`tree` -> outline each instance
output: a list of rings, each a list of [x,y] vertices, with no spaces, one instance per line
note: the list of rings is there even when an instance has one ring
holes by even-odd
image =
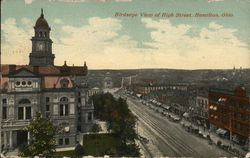
[[[42,118],[40,113],[37,112],[34,119],[31,122],[26,128],[28,132],[30,132],[31,139],[29,143],[29,144],[26,145],[20,150],[19,155],[25,157],[33,157],[37,155],[42,154],[43,156],[47,156],[52,155],[55,153],[56,144],[56,140],[54,139],[54,135],[61,130],[60,129],[60,128],[56,126],[55,127],[49,118]]]
[[[120,142],[117,146],[119,149],[119,155],[132,156],[139,156],[139,149],[134,143],[136,138],[138,138],[137,134],[135,130],[136,119],[135,117],[129,109],[126,100],[122,99],[123,98],[115,99],[110,93],[107,93],[103,94],[97,94],[93,96],[93,101],[95,109],[95,117],[99,119],[107,122],[108,126],[108,127],[117,138],[119,138]]]
[[[80,157],[84,155],[84,149],[82,145],[78,143],[75,148],[75,152],[74,150],[75,154],[75,156],[78,157]]]
[[[101,128],[99,124],[96,123],[92,125],[92,129],[90,130],[94,133],[98,133],[97,132],[101,131]]]

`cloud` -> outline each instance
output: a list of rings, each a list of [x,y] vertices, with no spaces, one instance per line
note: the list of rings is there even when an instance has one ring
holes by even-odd
[[[150,19],[142,19],[142,22],[145,23],[146,27],[153,29],[150,34],[153,42],[146,42],[143,44],[154,48],[154,54],[151,59],[160,65],[169,65],[169,67],[190,68],[190,69],[195,68],[203,67],[204,68],[231,68],[234,64],[238,66],[249,67],[250,55],[249,50],[246,43],[240,41],[234,34],[238,30],[234,29],[226,28],[214,22],[210,22],[208,26],[201,29],[198,37],[191,37],[187,35],[188,32],[192,26],[183,24],[175,26],[168,20],[163,20],[157,21]]]
[[[141,29],[150,30],[150,32],[145,32],[145,34],[149,33],[151,39],[146,42],[136,40],[124,32],[121,20],[113,18],[107,18],[93,17],[88,19],[88,23],[78,26],[68,25],[60,25],[51,30],[57,29],[62,30],[59,37],[51,37],[53,41],[53,52],[56,56],[55,61],[56,65],[62,65],[65,59],[69,65],[82,65],[86,60],[90,69],[117,68],[115,69],[128,68],[184,68],[188,69],[207,68],[232,68],[233,66],[249,68],[250,54],[250,50],[246,48],[247,44],[239,40],[235,35],[236,29],[227,28],[215,22],[211,22],[205,27],[198,30],[198,36],[192,36],[188,35],[189,31],[195,28],[195,26],[183,24],[175,25],[168,20],[155,20],[147,18],[142,18],[141,21],[144,25]],[[28,64],[28,57],[31,50],[31,42],[29,39],[33,36],[32,21],[27,18],[23,18],[19,21],[13,18],[9,18],[2,23],[3,41],[2,46],[3,58],[3,63]],[[16,57],[21,55],[22,59]],[[141,47],[141,42],[144,47]],[[140,42],[140,47],[138,46]]]
[[[114,0],[117,2],[132,2],[132,0]]]
[[[220,29],[224,27],[221,25],[219,25],[214,22],[210,22],[209,24],[209,28],[216,29]]]
[[[0,36],[3,40],[1,49],[3,57],[3,63],[10,63],[23,64],[28,62],[28,53],[30,53],[31,49],[31,41],[29,40],[33,34],[33,30],[29,27],[32,27],[31,20],[26,18],[23,18],[19,21],[21,21],[22,27],[21,27],[19,22],[18,24],[15,18],[7,18],[1,25],[1,32],[3,32],[4,33]]]
[[[56,24],[63,24],[64,23],[61,19],[57,18],[56,19],[55,18],[53,22]]]
[[[34,0],[25,0],[23,1],[27,4],[31,4]]]
[[[220,2],[225,0],[208,0],[208,3],[213,2]]]
[[[58,1],[71,2],[88,2],[93,1],[106,2],[112,1],[119,2],[131,2],[134,0],[49,0],[52,1]]]
[[[103,54],[105,50],[111,47],[119,47],[116,45],[130,46],[134,44],[131,42],[125,42],[130,38],[127,36],[119,36],[119,32],[122,28],[121,21],[116,19],[110,18],[105,18],[93,17],[88,20],[88,25],[83,25],[80,27],[76,27],[68,25],[62,27],[63,32],[67,35],[59,39],[60,43],[56,44],[56,42],[54,47],[56,52],[60,52],[63,50],[64,53],[61,53],[57,56],[60,62],[68,58],[68,52],[71,52],[71,58],[68,62],[73,64],[72,62],[77,60],[77,63],[83,63],[84,59],[89,58],[87,57],[93,58],[97,57],[93,62],[99,62],[98,56],[103,59]]]

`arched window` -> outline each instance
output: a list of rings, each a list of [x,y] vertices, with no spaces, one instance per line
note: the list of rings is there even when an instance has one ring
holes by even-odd
[[[44,37],[47,37],[47,32],[44,32]]]
[[[29,99],[23,99],[19,101],[19,104],[30,104],[31,103]]]
[[[42,37],[42,32],[40,30],[39,35],[39,37]]]
[[[69,112],[69,108],[68,99],[67,97],[62,97],[60,100],[60,108],[59,106],[60,110],[60,116],[68,116]]]
[[[62,97],[60,100],[60,102],[68,102],[68,98],[66,97]]]

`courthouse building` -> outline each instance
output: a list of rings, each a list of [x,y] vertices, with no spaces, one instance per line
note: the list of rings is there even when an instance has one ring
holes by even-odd
[[[64,66],[55,66],[54,63],[55,56],[52,52],[52,41],[50,38],[50,31],[51,29],[44,17],[43,11],[37,20],[34,27],[34,35],[31,40],[32,42],[32,50],[29,56],[29,65],[1,65],[2,74],[0,92],[1,136],[1,147],[4,149],[14,149],[24,143],[29,143],[30,135],[25,129],[25,128],[33,118],[36,112],[40,112],[43,117],[50,117],[54,125],[61,126],[64,130],[56,135],[57,147],[66,147],[75,146],[77,139],[77,134],[81,132],[88,132],[91,128],[93,120],[93,105],[89,97],[87,83],[87,79],[88,69],[86,63],[84,62],[83,66],[68,66],[65,60]]]

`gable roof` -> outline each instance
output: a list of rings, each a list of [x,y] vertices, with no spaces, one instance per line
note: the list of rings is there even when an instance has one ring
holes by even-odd
[[[12,72],[8,74],[8,77],[38,77],[40,76],[35,73],[29,70],[24,67],[21,68]]]

